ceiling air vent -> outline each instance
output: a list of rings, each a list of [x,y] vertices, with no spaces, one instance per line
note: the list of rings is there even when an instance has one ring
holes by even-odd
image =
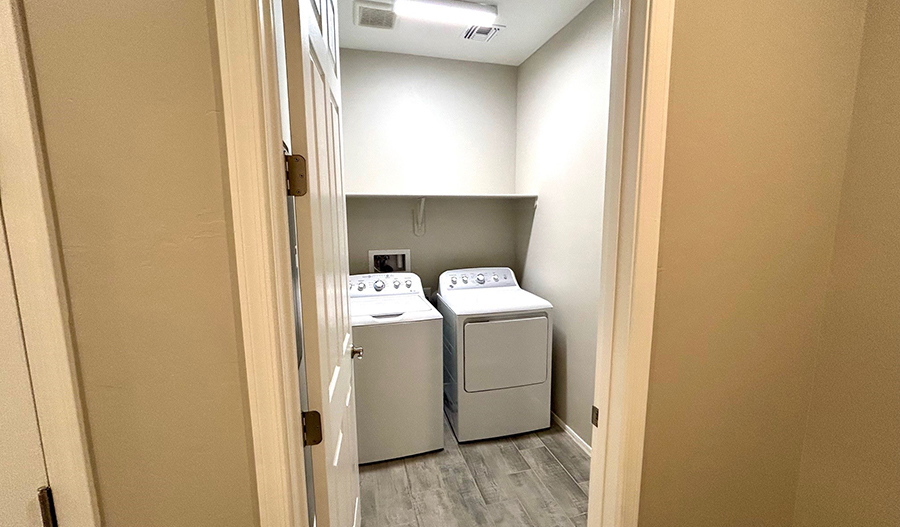
[[[463,34],[463,39],[479,42],[488,42],[505,26],[498,26],[470,26]]]
[[[392,4],[387,3],[358,0],[354,4],[354,23],[359,26],[384,29],[391,29],[394,27],[396,16],[393,11]]]

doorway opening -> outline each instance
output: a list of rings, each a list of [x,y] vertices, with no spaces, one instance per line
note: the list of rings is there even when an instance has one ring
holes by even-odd
[[[262,523],[309,525],[361,525],[367,502],[360,496],[356,401],[362,401],[355,366],[379,354],[357,344],[349,307],[350,291],[413,292],[408,304],[430,309],[466,287],[509,288],[511,298],[532,295],[547,303],[510,314],[483,300],[470,303],[493,316],[470,320],[478,352],[466,363],[466,323],[457,338],[457,361],[449,360],[444,345],[447,317],[440,313],[441,367],[456,365],[456,394],[486,394],[539,384],[555,391],[543,426],[471,436],[463,430],[463,413],[499,428],[520,417],[513,404],[493,424],[478,412],[463,412],[441,370],[437,378],[441,451],[448,446],[511,444],[516,453],[546,449],[580,489],[590,491],[589,516],[562,516],[562,523],[585,520],[594,526],[636,525],[652,321],[673,3],[613,0],[605,60],[609,67],[598,74],[594,62],[578,61],[578,51],[599,41],[576,31],[597,26],[577,22],[599,2],[585,2],[512,64],[379,48],[355,50],[337,35],[348,25],[336,0],[276,1],[255,6],[216,0],[238,265],[242,279],[242,322],[247,349],[259,349],[247,367]],[[343,62],[352,55],[391,55],[402,61],[438,61],[437,74],[452,65],[449,80],[465,86],[429,94],[436,84],[428,81],[416,89],[380,88],[383,96],[405,106],[402,116],[386,115],[395,127],[366,134],[361,148],[348,129],[356,99],[364,113],[385,101],[364,89],[361,101],[341,85],[350,75]],[[508,352],[491,354],[490,335],[522,336],[518,331],[502,331],[512,319],[548,339],[550,350],[543,378],[533,359],[521,365]],[[555,424],[578,447],[590,441],[599,446],[590,458],[591,484],[585,486],[539,434]],[[565,328],[559,321],[586,322],[593,361],[577,368],[597,371],[584,408],[555,392],[580,374],[566,361],[585,347],[583,333]],[[408,276],[364,273],[355,255],[387,247],[394,253],[409,250]],[[289,196],[295,206],[296,250],[291,252],[287,213],[283,208],[285,155],[304,158],[304,174],[289,174],[290,181],[303,181],[303,191]],[[430,496],[443,523],[459,523],[450,509],[487,503],[484,489]],[[378,298],[368,301],[372,320],[414,316],[415,310],[387,311]],[[310,435],[297,393],[301,384],[308,388],[308,411],[322,427]],[[363,176],[354,180],[353,154],[370,143],[380,146],[364,157]],[[461,128],[458,115],[437,110],[467,99],[473,106]],[[386,133],[409,142],[399,161],[382,141]],[[294,314],[299,312],[305,367],[297,367]],[[362,462],[363,476],[381,462],[400,464],[416,453]],[[291,301],[290,265],[299,269],[299,307]],[[585,190],[596,181],[573,185],[566,177],[588,174],[600,182],[594,195]],[[580,258],[599,229],[599,250],[588,264]],[[590,309],[572,310],[565,305],[572,297],[598,303]],[[384,227],[360,237],[357,219]],[[506,25],[478,43],[491,45],[511,26]],[[483,94],[499,95],[504,104],[484,107]],[[305,491],[314,493],[313,509],[295,498]],[[507,471],[507,476],[540,471],[525,460],[522,471]],[[497,69],[513,70],[512,83],[492,74]],[[585,97],[578,88],[601,89],[603,97]],[[449,488],[461,472],[443,468]],[[532,521],[518,495],[508,512],[515,518],[517,504]],[[443,143],[454,156],[428,150]],[[603,134],[600,143],[584,145],[591,134]],[[488,80],[465,69],[489,69]],[[389,370],[388,379],[417,378]],[[581,117],[600,108],[598,122]],[[459,448],[465,471],[477,476]],[[405,171],[396,167],[398,161],[419,167]],[[258,265],[260,253],[276,265]],[[482,115],[502,114],[487,125]],[[312,474],[302,470],[306,459],[311,459]],[[453,308],[458,318],[476,314]],[[490,365],[497,356],[512,364]],[[563,230],[551,220],[566,218]],[[595,296],[583,294],[598,282]],[[511,387],[511,378],[529,380]],[[539,339],[524,339],[530,349]]]
[[[601,305],[600,267],[612,64],[614,9],[612,0],[498,2],[491,6],[461,2],[337,2],[344,162],[353,340],[369,354],[355,364],[361,525],[587,525],[595,367]],[[398,273],[371,274],[370,253],[385,246],[409,251],[413,296],[434,304],[435,317],[377,318],[370,305],[407,279]],[[396,305],[385,306],[383,317],[416,308],[399,294]],[[431,8],[445,10],[431,19]]]

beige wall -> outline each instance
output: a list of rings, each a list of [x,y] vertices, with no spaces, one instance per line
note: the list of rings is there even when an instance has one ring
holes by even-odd
[[[46,485],[48,481],[36,410],[17,299],[10,254],[8,249],[5,223],[0,209],[0,343],[0,399],[2,406],[0,413],[0,496],[0,527],[36,526],[41,523],[40,512],[36,490]]]
[[[208,2],[74,1],[25,2],[62,248],[99,499],[106,527],[246,526],[258,524],[239,335],[227,209],[227,190],[212,11]]]
[[[518,192],[539,194],[539,201],[529,239],[519,244],[524,260],[523,286],[554,303],[553,378],[553,411],[584,440],[590,441],[597,335],[602,213],[609,99],[612,28],[612,1],[598,0],[591,4],[519,67],[516,184]]]
[[[787,526],[791,521],[815,352],[821,324],[837,219],[863,27],[865,0],[797,0],[774,2],[679,0],[676,5],[656,309],[640,511],[641,527],[704,527]]]
[[[410,249],[412,271],[419,275],[425,287],[437,288],[439,273],[451,269],[488,266],[512,267],[517,276],[521,276],[521,267],[516,259],[517,230],[531,223],[521,215],[528,214],[532,201],[528,200],[524,203],[504,199],[430,198],[426,200],[426,231],[424,236],[418,237],[413,234],[413,212],[418,206],[418,200],[407,198],[350,198],[348,202],[348,239],[351,274],[368,273],[368,251],[375,249]]]
[[[897,32],[900,27],[900,4],[895,0],[869,0],[855,108],[839,218],[825,330],[815,375],[794,519],[796,527],[900,526],[900,40]]]
[[[341,57],[346,190],[352,192],[399,194],[442,194],[511,193],[515,190],[516,91],[516,67],[388,53],[342,49]]]

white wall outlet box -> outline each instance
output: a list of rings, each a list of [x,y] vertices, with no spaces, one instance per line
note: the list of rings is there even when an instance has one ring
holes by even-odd
[[[369,272],[372,273],[411,272],[410,249],[402,249],[400,250],[368,250]]]

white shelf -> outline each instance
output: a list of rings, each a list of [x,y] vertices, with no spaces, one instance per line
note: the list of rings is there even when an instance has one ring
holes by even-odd
[[[405,199],[438,198],[467,199],[512,199],[535,200],[539,197],[535,194],[518,194],[514,193],[504,194],[392,194],[370,193],[358,193],[350,192],[345,195],[349,198],[394,199],[401,198]]]

